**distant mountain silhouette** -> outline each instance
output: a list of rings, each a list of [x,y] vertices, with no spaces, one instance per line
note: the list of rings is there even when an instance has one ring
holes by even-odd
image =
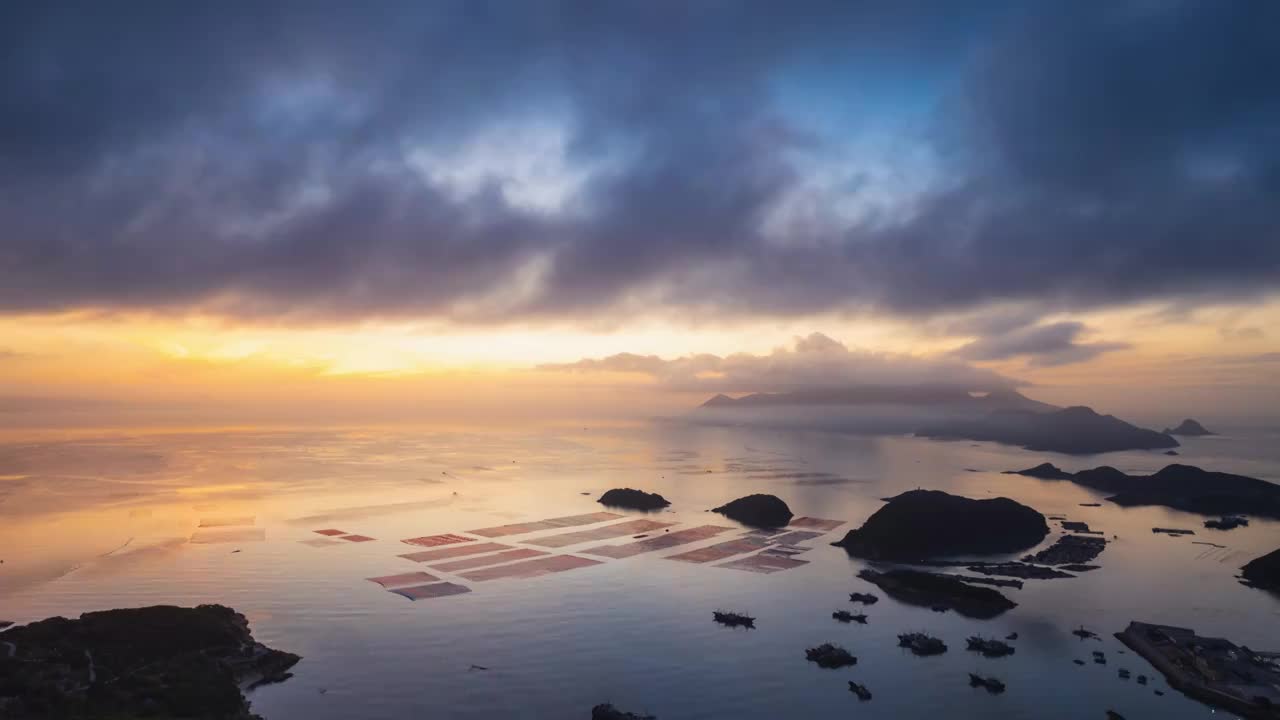
[[[1170,435],[1195,436],[1204,436],[1216,434],[1207,429],[1194,419],[1186,418],[1175,428],[1165,428],[1163,432]]]
[[[737,408],[791,406],[877,405],[948,406],[959,406],[981,411],[990,411],[1000,409],[1019,409],[1037,412],[1057,411],[1057,406],[1031,399],[1014,390],[1000,390],[977,394],[955,386],[913,385],[870,385],[828,389],[810,389],[780,393],[757,393],[735,398],[719,393],[702,404],[702,408]]]
[[[1260,479],[1226,473],[1206,471],[1197,467],[1178,464],[1170,465],[1150,476],[1129,475],[1113,467],[1103,466],[1074,473],[1064,471],[1051,464],[1045,463],[1036,467],[1007,473],[1047,479],[1064,479],[1092,489],[1114,494],[1107,500],[1122,506],[1157,505],[1204,515],[1219,515],[1238,514],[1280,518],[1280,486]]]
[[[815,430],[867,434],[909,434],[923,425],[952,420],[976,418],[997,410],[1023,410],[1031,412],[1049,412],[1060,408],[1027,397],[1014,390],[999,390],[991,392],[971,392],[961,387],[933,385],[861,385],[837,388],[811,389],[774,393],[757,393],[735,398],[722,394],[712,397],[684,418],[691,422],[723,425]]]
[[[733,406],[737,401],[733,399],[733,398],[723,394],[718,394],[704,402],[701,407],[720,407]]]
[[[920,436],[944,439],[966,439],[1022,446],[1029,450],[1059,452],[1069,454],[1091,454],[1123,450],[1172,448],[1179,445],[1178,441],[1166,434],[1138,427],[1110,415],[1102,415],[1087,407],[1076,406],[1054,412],[1040,413],[1023,410],[999,410],[977,419],[943,422],[924,427],[915,433]]]

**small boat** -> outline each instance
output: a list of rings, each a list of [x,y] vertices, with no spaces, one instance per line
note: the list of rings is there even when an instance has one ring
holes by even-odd
[[[1081,625],[1080,627],[1072,631],[1072,634],[1082,639],[1096,638],[1097,634],[1086,629]]]
[[[976,674],[970,673],[970,687],[983,687],[990,693],[995,694],[1002,693],[1005,689],[1005,683],[994,677],[982,677]]]
[[[855,592],[849,595],[850,602],[860,603],[869,605],[878,602],[878,597],[872,594]]]
[[[916,656],[926,656],[946,653],[947,647],[940,639],[921,633],[908,633],[898,635],[900,647],[909,648]]]
[[[855,614],[844,610],[840,610],[832,613],[832,618],[844,623],[857,622],[861,624],[866,624],[867,618],[866,614]]]
[[[734,612],[722,611],[713,611],[713,617],[716,622],[729,627],[744,627],[754,629],[755,618]]]
[[[849,690],[856,695],[862,701],[869,701],[872,697],[871,692],[864,686],[849,680]]]
[[[993,639],[988,640],[979,636],[972,636],[967,639],[967,649],[971,651],[979,652],[986,657],[1001,657],[1015,653],[1015,648],[1007,643]]]

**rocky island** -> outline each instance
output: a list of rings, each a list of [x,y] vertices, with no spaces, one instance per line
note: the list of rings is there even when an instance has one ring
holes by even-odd
[[[1215,433],[1207,429],[1194,419],[1186,418],[1175,428],[1165,428],[1163,432],[1169,435],[1196,436],[1205,436],[1214,435]]]
[[[939,555],[966,555],[1016,552],[1036,545],[1050,532],[1045,517],[1031,508],[1004,497],[978,500],[932,490],[914,490],[891,498],[859,528],[849,531],[842,540],[834,544],[844,548],[850,555],[875,560],[910,561],[923,560]]]
[[[1156,505],[1204,515],[1253,515],[1280,519],[1280,486],[1260,479],[1226,473],[1206,471],[1194,466],[1173,464],[1149,476],[1129,475],[1113,467],[1103,466],[1074,473],[1065,472],[1048,462],[1032,468],[1005,473],[1023,475],[1043,479],[1068,480],[1082,486],[1111,494],[1106,500],[1122,506]]]
[[[762,494],[753,494],[732,501],[714,509],[712,511],[749,526],[769,528],[786,526],[791,520],[793,515],[786,503],[774,495]]]
[[[670,502],[661,495],[630,488],[617,488],[606,491],[597,501],[606,506],[624,508],[645,511],[652,511],[661,509],[669,506]]]
[[[1246,564],[1242,569],[1242,577],[1253,587],[1280,592],[1280,549],[1253,560]]]
[[[1087,407],[1077,406],[1051,412],[1036,412],[1024,410],[1000,410],[977,419],[948,421],[924,427],[916,431],[917,436],[944,439],[959,439],[996,442],[1003,444],[1021,446],[1029,450],[1055,452],[1067,454],[1092,454],[1125,450],[1147,450],[1177,447],[1179,442],[1169,435],[1136,426],[1110,415],[1102,415]]]
[[[240,688],[287,679],[300,656],[266,647],[252,638],[246,617],[223,605],[203,605],[193,608],[162,606],[86,613],[75,619],[56,617],[0,632],[0,639],[11,651],[0,659],[0,715],[14,720],[64,718],[113,720],[138,717],[193,718],[208,720],[261,720],[252,714]]]
[[[977,587],[951,576],[906,569],[895,569],[882,572],[865,568],[858,573],[858,577],[878,586],[891,597],[903,603],[937,609],[951,609],[967,617],[978,619],[989,619],[995,617],[1018,605],[999,592],[987,587]]]

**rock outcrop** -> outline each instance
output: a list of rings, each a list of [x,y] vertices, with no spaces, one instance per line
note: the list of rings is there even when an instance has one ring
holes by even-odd
[[[0,639],[13,649],[11,657],[0,656],[0,715],[15,720],[46,718],[109,719],[143,717],[254,720],[240,688],[287,679],[300,656],[268,648],[252,639],[246,617],[221,605],[203,605],[193,608],[163,606],[85,613],[75,620],[56,617],[0,632]]]
[[[1253,587],[1280,592],[1280,549],[1253,560],[1246,564],[1242,569],[1242,576]]]
[[[598,502],[606,506],[617,507],[646,511],[658,510],[669,506],[670,502],[661,495],[630,488],[615,488],[606,492],[599,498]]]
[[[1196,436],[1206,436],[1215,434],[1193,419],[1187,418],[1182,421],[1176,428],[1166,428],[1163,432],[1169,435]]]
[[[837,544],[854,556],[868,559],[903,561],[922,560],[941,555],[960,555],[1016,552],[1038,544],[1050,532],[1044,516],[1033,509],[1007,498],[975,500],[938,491],[916,490],[889,499],[887,504],[871,515],[861,527],[850,531]]]
[[[1055,465],[1046,462],[1028,469],[1015,471],[1005,471],[1004,474],[1014,474],[1032,477],[1040,479],[1065,480],[1069,480],[1073,478],[1075,474],[1058,469]]]
[[[784,527],[789,523],[793,515],[786,503],[774,495],[762,494],[753,494],[732,501],[712,510],[744,524],[757,527]]]

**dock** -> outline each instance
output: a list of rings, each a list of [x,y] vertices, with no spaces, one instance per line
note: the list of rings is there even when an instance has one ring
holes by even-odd
[[[1125,631],[1115,634],[1118,639],[1149,662],[1164,675],[1169,685],[1186,695],[1212,706],[1228,710],[1247,718],[1261,720],[1280,720],[1280,665],[1276,661],[1277,653],[1256,652],[1223,639],[1198,636],[1190,629],[1132,621]]]

